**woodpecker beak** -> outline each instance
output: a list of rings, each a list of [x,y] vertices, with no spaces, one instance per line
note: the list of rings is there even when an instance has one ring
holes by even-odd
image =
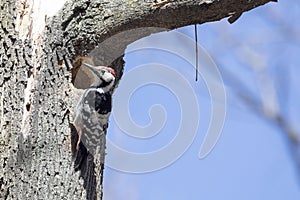
[[[109,67],[104,67],[105,69],[115,77],[116,77],[116,75],[114,69],[113,69]]]
[[[87,63],[82,62],[82,65],[86,67],[96,74],[98,74],[95,68],[96,67]],[[102,66],[101,67],[105,69],[115,77],[116,77],[116,75],[114,69],[110,68],[111,67]]]

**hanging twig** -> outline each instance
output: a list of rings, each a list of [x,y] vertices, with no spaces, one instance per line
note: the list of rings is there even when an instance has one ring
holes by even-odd
[[[194,24],[195,30],[195,52],[196,50],[195,54],[196,62],[195,60],[196,64],[196,76],[195,80],[198,81],[198,44],[197,29],[197,24]]]

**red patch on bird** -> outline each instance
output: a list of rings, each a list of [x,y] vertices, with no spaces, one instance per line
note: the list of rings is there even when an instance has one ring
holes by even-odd
[[[109,67],[105,67],[107,71],[113,75],[115,78],[116,76],[114,69],[113,69]]]

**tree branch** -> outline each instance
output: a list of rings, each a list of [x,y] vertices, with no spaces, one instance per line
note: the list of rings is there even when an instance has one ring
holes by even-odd
[[[173,29],[193,24],[201,24],[207,22],[216,21],[221,19],[248,11],[254,8],[272,1],[273,0],[258,0],[254,1],[244,0],[202,0],[198,1],[186,0],[164,0],[159,2],[155,0],[139,1],[111,1],[95,0],[91,1],[87,0],[73,1],[66,4],[59,14],[52,22],[49,27],[55,27],[53,34],[60,37],[55,38],[54,44],[62,42],[61,38],[64,38],[62,46],[67,46],[72,56],[81,55],[86,55],[100,43],[111,36],[124,31],[144,27],[160,27],[158,28],[140,32],[125,36],[122,41],[115,41],[113,48],[117,46],[123,50],[125,49],[127,45],[138,39],[146,36],[152,33],[159,32],[169,29]]]

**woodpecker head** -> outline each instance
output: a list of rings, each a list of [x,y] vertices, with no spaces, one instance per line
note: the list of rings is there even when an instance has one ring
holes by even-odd
[[[114,83],[116,75],[114,69],[104,66],[95,66],[82,62],[82,66],[86,67],[92,72],[93,72],[95,78],[95,82],[90,86],[95,87],[100,87],[107,91],[109,91],[112,87]]]

